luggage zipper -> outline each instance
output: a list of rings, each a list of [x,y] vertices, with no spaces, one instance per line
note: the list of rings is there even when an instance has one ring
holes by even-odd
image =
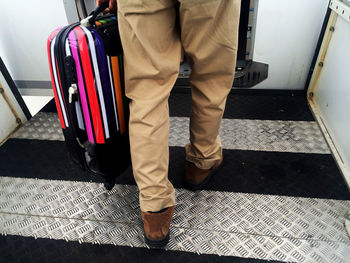
[[[69,103],[71,104],[73,101],[73,95],[76,94],[77,94],[77,87],[70,86],[68,90],[69,96]],[[75,100],[76,102],[76,99]]]

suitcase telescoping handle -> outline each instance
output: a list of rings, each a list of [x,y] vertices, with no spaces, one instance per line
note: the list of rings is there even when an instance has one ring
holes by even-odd
[[[91,26],[95,24],[95,20],[97,16],[107,8],[108,8],[109,4],[109,2],[103,2],[92,11],[89,15],[89,16],[84,19],[81,20],[81,25],[86,26]]]

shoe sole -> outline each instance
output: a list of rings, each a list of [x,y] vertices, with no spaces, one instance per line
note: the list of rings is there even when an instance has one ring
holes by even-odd
[[[186,183],[185,188],[192,191],[195,191],[203,189],[214,175],[222,169],[224,161],[223,160],[219,167],[212,171],[201,183],[197,184],[191,184],[187,182]]]
[[[166,237],[164,239],[160,240],[154,240],[148,239],[146,235],[144,233],[144,238],[146,243],[149,247],[156,248],[161,248],[165,247],[168,243],[170,238],[168,233]]]

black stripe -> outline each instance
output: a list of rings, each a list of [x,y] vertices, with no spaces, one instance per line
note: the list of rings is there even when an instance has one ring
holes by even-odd
[[[96,85],[97,81],[95,75],[95,71],[93,62],[92,58],[92,54],[89,43],[89,40],[84,30],[81,28],[84,33],[88,48],[90,61],[90,65],[91,67],[94,80],[94,85],[97,98],[97,102],[99,106],[100,112],[100,116],[102,127],[103,134],[104,136],[104,140],[107,140],[106,135],[103,118],[102,109],[100,102],[100,99],[97,84]],[[93,43],[93,44],[95,48],[95,43]],[[96,51],[96,47],[95,49],[95,53],[97,53]],[[91,33],[87,28],[86,29]],[[97,61],[97,58],[96,59]],[[103,91],[102,92],[103,94]]]
[[[263,93],[248,95],[244,93],[233,93],[228,96],[224,118],[239,119],[277,120],[308,121],[315,121],[309,109],[305,96],[301,92],[294,93],[289,91],[285,92],[277,91],[279,92],[268,92],[265,96]],[[188,92],[182,92],[172,92],[169,99],[170,116],[175,117],[187,117],[190,115],[191,99],[191,94]],[[56,112],[54,103],[52,100],[41,110],[45,112]]]
[[[205,190],[210,190],[279,195],[302,197],[340,199],[350,200],[350,194],[333,158],[328,154],[312,154],[229,150],[224,150],[225,163],[222,170],[212,180]],[[0,149],[0,176],[82,181],[103,182],[99,176],[83,172],[72,161],[67,151],[65,143],[60,141],[49,141],[14,139],[9,139]],[[185,158],[185,152],[183,147],[170,147],[169,178],[176,188],[184,188]],[[116,179],[118,184],[135,184],[132,174],[131,167]]]
[[[64,95],[61,87],[57,63],[55,51],[55,46],[53,49],[53,55],[51,48],[53,44],[53,39],[55,39],[55,45],[57,41],[57,34],[50,42],[50,64],[52,71],[53,77],[53,81],[55,86],[55,90],[57,95],[57,99],[61,109],[61,113],[64,125],[66,128],[69,127],[70,123],[69,117],[65,104]],[[60,100],[59,95],[60,93],[62,100]],[[52,99],[52,100],[55,105],[54,99]],[[51,64],[53,60],[54,64]],[[64,116],[67,116],[65,120]],[[54,68],[55,66],[55,70],[54,72]],[[57,82],[56,84],[56,80],[57,78]],[[67,124],[66,121],[67,118]],[[56,71],[56,76],[55,74]],[[67,125],[68,122],[68,127]]]
[[[235,89],[231,89],[229,93],[229,94],[244,95],[256,96],[265,95],[278,95],[289,96],[293,96],[297,95],[298,96],[302,95],[306,96],[306,92],[303,90],[290,90],[262,89],[248,89],[244,88],[240,89],[241,88],[237,88]],[[177,93],[191,93],[191,90],[189,86],[177,86],[175,85],[173,90],[172,91],[172,92]]]
[[[19,92],[17,87],[7,69],[1,57],[0,58],[0,70],[7,84],[11,90],[15,98],[22,110],[26,118],[29,120],[32,116],[20,93]]]
[[[83,109],[82,106],[80,96],[79,90],[78,83],[75,83],[77,87],[77,92],[79,96],[77,96],[78,98],[78,103],[80,106],[81,111],[80,112],[82,116],[83,124],[83,125],[85,129],[86,132],[86,125],[83,112],[82,109]],[[67,39],[68,45],[68,47],[71,55],[73,58],[72,48],[70,43],[69,34],[68,35]],[[76,114],[78,115],[77,111],[76,109]],[[77,71],[76,67],[75,65],[75,68]],[[74,73],[77,74],[77,72]],[[85,136],[87,137],[86,134]],[[67,53],[66,55],[68,55]]]
[[[87,104],[88,109],[89,111],[89,115],[92,132],[94,139],[95,143],[96,141],[96,136],[94,128],[92,113],[91,108],[89,102],[89,97],[86,84],[84,69],[81,58],[80,51],[78,48],[79,46],[79,42],[78,37],[76,33],[75,29],[73,29],[73,32],[75,36],[77,47],[77,52],[79,60],[81,71],[82,78],[83,80],[85,93]],[[51,109],[53,108],[51,107],[47,107]]]
[[[257,259],[252,259],[227,256],[209,255],[205,254],[199,255],[195,253],[142,248],[137,248],[109,245],[97,245],[88,243],[68,242],[63,240],[35,239],[31,237],[11,236],[0,236],[0,248],[1,262],[21,263],[26,262],[80,262],[84,263],[95,262],[120,262],[124,263],[133,262],[158,263],[169,262],[201,262],[205,263],[209,262],[213,263],[217,262],[230,263],[276,263],[280,261],[268,261]]]
[[[55,102],[55,101],[56,100],[52,99],[39,111],[42,112],[57,112],[57,108]]]
[[[123,54],[122,54],[118,56],[118,60],[120,72],[121,87],[124,94],[125,94],[125,87],[124,70],[124,63]]]
[[[284,92],[278,91],[268,91],[255,94],[253,92],[251,95],[248,93],[232,93],[228,95],[224,117],[224,118],[239,119],[249,119],[272,120],[283,120],[306,121],[313,121],[314,119],[309,109],[304,93],[297,92],[296,93],[288,91]],[[191,101],[191,94],[188,92],[173,92],[169,99],[170,116],[187,117],[190,115]]]
[[[70,28],[74,27],[74,24],[70,24],[72,25],[67,26],[61,30],[60,30],[56,36],[56,38],[54,48],[54,58],[57,76],[59,84],[58,86],[60,91],[61,91],[61,95],[65,112],[66,112],[66,116],[68,125],[65,124],[65,126],[70,126],[71,129],[74,130],[74,127],[72,123],[72,119],[69,111],[68,108],[66,100],[69,97],[67,85],[65,77],[64,63],[65,49],[65,40],[67,33],[70,29]]]
[[[130,114],[129,105],[131,100],[126,96],[125,83],[125,78],[124,61],[123,54],[121,54],[118,56],[118,60],[119,64],[121,86],[123,98],[123,102],[124,116],[126,117],[125,121],[126,125],[125,124],[127,133],[129,129],[129,127],[128,123],[130,118]]]
[[[242,61],[245,65],[246,64],[247,50],[247,43],[248,39],[247,36],[249,23],[250,9],[250,5],[251,7],[250,1],[242,1],[241,4],[240,9],[240,13],[238,33],[238,40],[237,59],[238,61]],[[227,34],[235,34],[232,32],[227,32]]]

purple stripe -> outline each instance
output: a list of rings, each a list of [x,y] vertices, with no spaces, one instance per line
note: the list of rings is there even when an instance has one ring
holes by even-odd
[[[77,45],[77,41],[73,29],[69,34],[69,41],[71,48],[73,57],[75,61],[77,73],[77,76],[78,86],[82,107],[86,128],[88,139],[91,143],[94,143],[94,139],[92,127],[90,119],[90,117],[87,99],[85,89],[84,83],[82,75],[82,70],[78,53]]]
[[[95,44],[96,48],[99,67],[101,83],[103,92],[107,117],[110,129],[114,129],[116,128],[114,124],[116,123],[114,112],[114,107],[109,78],[109,72],[107,66],[106,56],[102,39],[98,33],[90,28],[89,29],[93,34],[95,38]]]

